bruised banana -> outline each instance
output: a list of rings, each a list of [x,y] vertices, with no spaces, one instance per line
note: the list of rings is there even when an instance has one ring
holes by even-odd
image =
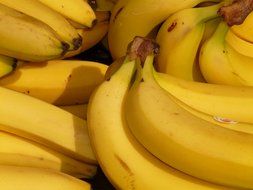
[[[0,111],[1,115],[0,122],[0,130],[8,132],[28,139],[37,142],[78,160],[93,164],[96,164],[96,160],[90,145],[90,141],[86,126],[86,121],[70,113],[59,108],[37,99],[15,91],[0,87],[0,96],[1,102]]]
[[[56,105],[69,105],[87,103],[92,92],[104,79],[104,75],[108,66],[100,63],[87,61],[67,60],[51,60],[51,61],[34,64],[35,63],[25,63],[11,74],[7,76],[0,79],[0,86],[20,92],[24,93],[28,95]]]
[[[0,54],[6,55],[12,57],[23,60],[30,61],[38,62],[58,58],[65,54],[68,49],[69,49],[69,45],[64,42],[59,40],[56,36],[54,31],[50,27],[43,23],[33,18],[23,14],[15,10],[0,4],[0,39],[1,37],[0,46]]]
[[[198,65],[197,58],[198,49],[205,32],[205,23],[209,20],[218,17],[217,12],[224,3],[221,3],[216,5],[205,7],[185,9],[174,14],[165,21],[161,27],[158,33],[156,40],[160,47],[160,51],[158,57],[157,56],[158,62],[157,61],[158,70],[161,72],[167,73],[180,78],[193,81],[204,81]]]
[[[128,45],[132,40],[136,36],[146,36],[158,25],[168,18],[173,13],[183,9],[193,7],[205,0],[179,0],[175,1],[171,0],[161,0],[157,1],[149,0],[119,0],[113,9],[112,14],[110,21],[110,27],[108,35],[109,46],[113,58],[116,59],[124,56]],[[216,2],[220,0],[214,0]]]
[[[11,0],[13,1],[5,0],[0,0],[0,3],[4,5],[14,9],[18,11],[34,18],[46,24],[54,30],[61,40],[69,44],[70,47],[69,50],[76,49],[78,49],[82,43],[82,39],[78,34],[74,27],[70,25],[68,21],[60,14],[54,11],[48,7],[36,0]]]
[[[0,165],[20,166],[25,167],[30,167],[50,169],[63,172],[76,177],[81,178],[89,178],[93,177],[96,173],[96,166],[87,164],[73,159],[58,152],[50,149],[41,145],[9,133],[0,132],[0,144],[1,142],[0,151]]]
[[[84,0],[52,0],[37,0],[49,7],[55,11],[60,13],[61,14],[65,17],[70,19],[73,20],[73,21],[83,25],[83,26],[92,27],[96,19],[95,13],[94,12],[88,2]]]
[[[116,189],[152,190],[157,189],[163,190],[167,189],[174,190],[184,189],[191,190],[219,190],[231,189],[223,186],[214,185],[185,174],[165,164],[148,152],[132,135],[126,123],[123,110],[124,103],[136,69],[136,60],[131,61],[127,57],[124,64],[107,80],[102,83],[94,92],[88,106],[88,120],[87,122],[92,145],[99,163],[107,177],[108,177]]]
[[[72,189],[77,190],[91,190],[90,184],[65,174],[51,170],[25,167],[7,166],[0,166],[0,187],[5,190],[34,190],[36,187],[36,190],[68,190]]]
[[[133,134],[143,146],[159,159],[171,166],[181,171],[198,178],[218,184],[230,186],[238,188],[253,188],[253,183],[252,179],[253,173],[253,151],[253,135],[224,128],[197,117],[188,112],[172,100],[173,96],[159,86],[153,75],[153,58],[155,57],[151,55],[147,57],[142,73],[140,77],[136,79],[126,98],[125,107],[125,114],[127,122]]]
[[[7,57],[9,56],[0,55],[0,78],[9,74],[14,71],[17,65],[17,60],[15,58]]]

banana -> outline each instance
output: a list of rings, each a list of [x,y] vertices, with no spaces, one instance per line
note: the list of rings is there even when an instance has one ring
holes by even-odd
[[[216,30],[218,26],[221,21],[221,19],[219,16],[218,18],[212,19],[207,21],[205,25],[205,31],[204,33],[199,47],[201,47],[205,41],[206,41],[213,35]],[[198,59],[197,60],[198,62]]]
[[[88,163],[95,164],[96,162],[93,152],[90,146],[90,142],[86,126],[86,121],[79,118],[61,109],[42,101],[24,94],[0,87],[0,96],[1,102],[0,111],[1,115],[0,122],[0,130],[8,132],[26,138],[44,145],[54,150],[56,150],[71,157]]]
[[[49,0],[37,0],[49,7],[55,11],[60,13],[61,14],[65,17],[70,19],[73,20],[73,21],[83,25],[83,26],[92,27],[96,19],[95,13],[94,12],[88,2],[83,0],[53,0],[55,1]]]
[[[87,120],[87,104],[80,104],[82,105],[78,105],[62,106],[58,106],[62,109],[69,112],[74,115],[81,118],[82,119]]]
[[[204,80],[200,72],[199,67],[196,61],[198,49],[205,31],[205,22],[211,19],[218,17],[217,12],[223,3],[215,5],[206,7],[185,9],[181,11],[177,12],[167,19],[161,27],[156,38],[157,42],[160,46],[160,51],[157,59],[158,59],[157,65],[160,72],[164,72],[183,79],[195,81],[204,81]]]
[[[69,50],[76,49],[78,49],[82,43],[82,39],[78,34],[74,27],[72,27],[69,23],[63,16],[49,8],[43,4],[36,0],[11,0],[13,1],[5,0],[0,0],[0,3],[4,5],[14,9],[18,11],[34,18],[46,24],[54,30],[57,35],[59,35],[60,39],[65,42],[69,44],[70,47]]]
[[[51,170],[25,167],[5,166],[0,166],[0,185],[1,189],[8,190],[34,190],[36,187],[36,190],[68,190],[72,189],[77,190],[91,190],[90,184],[88,183],[62,173]]]
[[[17,65],[17,60],[14,58],[9,57],[2,55],[0,55],[0,78],[9,74],[14,71]]]
[[[174,97],[159,86],[153,75],[153,62],[154,56],[151,55],[147,57],[141,77],[135,81],[126,98],[125,104],[125,114],[128,125],[134,135],[144,147],[157,157],[169,165],[188,174],[204,180],[223,185],[241,188],[253,188],[253,183],[252,179],[253,173],[253,164],[252,160],[253,154],[252,150],[253,146],[253,135],[224,128],[196,117],[175,103],[171,97]]]
[[[205,79],[208,83],[220,84],[235,85],[239,86],[244,84],[245,83],[242,78],[238,75],[233,67],[232,67],[227,55],[226,43],[225,39],[227,33],[229,29],[225,22],[221,22],[218,27],[213,36],[206,41],[201,48],[199,56],[199,61],[201,72]]]
[[[98,22],[94,25],[92,29],[85,28],[81,28],[77,29],[77,30],[79,34],[83,39],[83,42],[81,46],[78,50],[74,51],[71,51],[67,52],[63,58],[66,58],[74,56],[79,54],[89,49],[94,46],[104,38],[108,31],[109,25],[109,12],[104,12],[100,11],[102,12],[96,12]]]
[[[253,13],[250,13],[246,18],[242,24],[238,25],[234,25],[231,27],[231,31],[235,34],[240,38],[243,40],[247,41],[248,42],[253,43],[253,35],[252,37],[253,31],[252,23],[253,21]]]
[[[173,13],[183,9],[193,7],[198,4],[205,0],[179,0],[175,1],[171,0],[161,0],[157,1],[149,0],[119,0],[112,11],[112,15],[110,20],[110,24],[108,36],[110,50],[113,58],[116,59],[122,57],[125,53],[128,45],[132,39],[136,36],[147,36],[154,28],[165,20]],[[220,1],[218,0],[214,0],[215,2]]]
[[[217,117],[229,119],[233,121],[249,123],[253,124],[252,114],[253,112],[253,88],[244,86],[240,87],[239,86],[221,85],[212,84],[189,81],[174,77],[170,75],[161,73],[154,71],[154,76],[157,82],[160,86],[171,94],[179,100],[190,107],[200,112],[206,113],[212,117]]]
[[[20,137],[4,132],[0,132],[0,144],[1,142],[0,151],[0,165],[6,165],[17,166],[30,167],[51,169],[63,172],[76,177],[81,178],[89,178],[93,177],[96,173],[96,166],[91,165],[75,160],[60,153],[38,144]]]
[[[34,64],[35,63],[25,63],[18,69],[10,75],[0,79],[0,86],[20,92],[24,93],[28,95],[56,105],[69,105],[87,103],[90,96],[92,92],[104,79],[104,75],[108,66],[95,62],[86,61],[68,60],[53,60],[51,61]]]
[[[0,54],[6,55],[12,57],[23,60],[38,62],[39,61],[45,61],[51,59],[58,58],[65,54],[69,47],[69,45],[64,42],[60,41],[55,35],[53,30],[45,24],[33,18],[0,4],[0,35],[1,39],[0,44]]]
[[[134,74],[136,69],[135,66],[135,61],[131,61],[126,59],[123,65],[108,80],[103,82],[94,92],[88,105],[88,120],[87,122],[92,145],[99,163],[106,175],[113,184],[115,188],[127,190],[153,190],[157,189],[162,190],[168,189],[173,190],[181,190],[185,189],[190,190],[199,190],[230,189],[230,188],[219,186],[202,181],[178,171],[160,161],[151,154],[140,144],[136,140],[131,133],[125,121],[123,109],[124,102]]]
[[[225,38],[227,44],[239,53],[243,55],[248,57],[253,58],[252,51],[253,53],[253,45],[252,43],[247,41],[240,38],[235,34],[233,33],[231,29],[227,32],[227,34]]]

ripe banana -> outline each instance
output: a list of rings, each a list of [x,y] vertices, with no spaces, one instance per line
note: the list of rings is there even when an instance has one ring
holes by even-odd
[[[235,25],[231,27],[232,32],[238,36],[240,38],[248,42],[253,43],[253,29],[252,25],[253,19],[253,13],[250,13],[246,18],[243,23],[239,25]]]
[[[113,58],[115,59],[124,56],[128,45],[132,39],[136,36],[147,36],[154,28],[165,20],[169,16],[175,12],[187,8],[193,7],[204,0],[179,0],[175,1],[161,0],[157,1],[149,0],[119,0],[115,6],[112,12],[108,37],[110,50]],[[215,2],[220,1],[218,0],[214,0]]]
[[[12,133],[39,143],[44,145],[52,149],[60,152],[78,160],[93,164],[97,162],[91,148],[85,121],[61,109],[42,101],[24,94],[0,87],[0,96],[1,102],[0,111],[1,115],[0,122],[0,130]]]
[[[58,152],[33,142],[17,136],[4,132],[0,132],[0,165],[6,165],[17,166],[30,167],[50,169],[60,171],[79,178],[90,178],[94,176],[96,172],[96,166],[91,165],[78,161],[77,161]]]
[[[88,106],[88,127],[93,147],[101,167],[106,175],[117,189],[136,190],[153,190],[157,189],[162,190],[168,189],[173,190],[184,190],[182,189],[192,190],[231,189],[224,187],[208,183],[192,177],[176,170],[160,161],[151,154],[140,144],[136,140],[131,133],[125,121],[123,109],[124,101],[131,83],[135,70],[135,61],[131,61],[126,58],[125,62],[116,73],[111,76],[111,78],[101,84],[94,92]]]
[[[83,42],[81,46],[78,50],[74,51],[71,51],[67,52],[63,58],[66,58],[74,56],[89,49],[94,46],[104,38],[108,31],[109,25],[109,12],[104,12],[100,11],[102,12],[96,12],[98,22],[94,25],[92,29],[85,28],[81,28],[77,29],[77,30],[79,34],[83,39]]]
[[[91,93],[104,79],[104,75],[108,66],[95,62],[86,61],[68,60],[53,60],[51,61],[34,64],[35,63],[25,63],[18,69],[10,75],[0,79],[0,86],[20,92],[24,93],[50,103],[57,105],[69,105],[87,103]]]
[[[207,114],[212,117],[218,117],[232,120],[238,122],[244,122],[253,124],[252,114],[253,112],[253,88],[243,86],[243,87],[224,85],[219,85],[206,83],[202,83],[184,80],[179,78],[174,77],[170,75],[161,73],[154,71],[154,76],[157,82],[160,86],[185,104],[196,110]]]
[[[0,78],[9,74],[16,68],[17,64],[17,60],[14,58],[9,57],[2,55],[0,55]]]
[[[159,72],[164,72],[183,79],[195,81],[204,81],[199,69],[199,66],[196,60],[197,58],[197,54],[205,29],[205,22],[216,17],[218,17],[217,12],[223,3],[215,5],[206,7],[185,9],[181,11],[177,12],[168,18],[161,27],[156,38],[157,42],[160,46],[160,50],[159,54],[157,58],[158,60],[157,64]]]
[[[55,11],[59,12],[61,14],[65,17],[70,19],[73,20],[73,21],[83,25],[83,26],[92,27],[95,21],[96,17],[94,12],[88,2],[84,0],[53,0],[55,1],[49,0],[37,0],[49,7]]]
[[[63,106],[59,106],[60,108],[65,110],[66,111],[67,111],[76,116],[81,118],[82,119],[87,120],[87,104],[80,104],[82,105],[77,105]]]
[[[33,18],[0,4],[0,39],[1,37],[0,46],[0,53],[8,56],[17,58],[22,60],[33,61],[45,61],[51,59],[58,58],[65,54],[69,47],[69,45],[64,42],[60,41],[56,36],[53,30],[45,24]]]
[[[243,55],[248,57],[253,58],[252,51],[253,53],[253,45],[252,43],[242,39],[232,32],[231,29],[227,32],[225,39],[227,44],[230,46],[239,53]]]
[[[210,38],[205,42],[201,48],[199,56],[199,61],[201,72],[205,79],[208,83],[220,84],[235,85],[243,85],[244,83],[243,79],[239,76],[232,66],[228,59],[225,38],[227,33],[229,29],[226,23],[222,22],[221,22],[212,37]]]
[[[166,163],[171,166],[190,175],[212,182],[223,185],[242,188],[253,188],[253,183],[252,179],[253,173],[253,151],[253,135],[227,129],[201,119],[193,115],[174,102],[171,95],[160,87],[153,76],[153,60],[154,56],[148,56],[144,65],[141,77],[135,81],[126,98],[125,107],[125,111],[126,119],[131,131],[141,144],[153,154]]]
[[[90,185],[88,183],[67,175],[62,173],[51,170],[45,169],[41,169],[25,167],[5,166],[0,166],[0,185],[1,189],[8,190],[35,190],[33,189],[40,190],[68,190],[72,189],[75,190],[91,190]]]
[[[69,50],[76,49],[78,49],[82,43],[82,39],[78,34],[74,27],[69,24],[69,23],[63,16],[49,8],[43,4],[36,0],[11,0],[13,1],[5,0],[0,0],[0,3],[6,6],[14,9],[22,13],[32,17],[46,24],[54,30],[61,40],[69,44],[70,48]]]

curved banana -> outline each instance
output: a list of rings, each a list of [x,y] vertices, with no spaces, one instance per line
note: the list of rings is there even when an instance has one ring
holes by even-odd
[[[34,190],[36,187],[36,190],[68,190],[72,189],[77,190],[91,190],[90,184],[88,183],[62,173],[51,170],[25,167],[5,166],[0,166],[0,187],[5,190]]]
[[[1,39],[0,44],[0,54],[6,55],[12,57],[23,60],[32,61],[46,61],[46,60],[58,58],[65,54],[69,47],[69,45],[64,42],[60,41],[55,35],[54,31],[50,27],[43,23],[33,18],[23,14],[10,8],[0,4],[0,35]]]
[[[17,60],[14,58],[9,57],[2,55],[0,55],[0,78],[9,74],[16,68],[17,64]]]
[[[123,65],[109,79],[101,84],[94,92],[88,106],[88,119],[87,123],[92,144],[99,163],[106,175],[117,189],[138,190],[152,190],[156,189],[163,190],[167,189],[174,190],[184,189],[191,190],[199,190],[230,189],[229,188],[208,183],[192,177],[176,170],[160,161],[151,154],[140,144],[136,140],[131,133],[126,123],[124,116],[123,107],[135,70],[135,61],[131,61],[126,59]]]
[[[112,11],[112,15],[110,21],[110,26],[108,36],[110,50],[113,58],[116,59],[122,57],[125,53],[128,45],[132,40],[136,36],[147,36],[154,28],[165,20],[169,16],[173,13],[183,9],[193,7],[204,0],[176,0],[178,1],[159,0],[155,1],[151,0],[119,0]]]
[[[232,32],[232,30],[230,29],[227,34],[225,38],[227,44],[235,50],[240,54],[241,54],[248,57],[253,58],[252,51],[253,53],[253,43],[247,41],[242,39]]]
[[[0,132],[0,144],[1,142],[0,151],[0,165],[20,166],[25,167],[30,167],[50,169],[63,172],[76,177],[81,178],[89,178],[93,177],[96,173],[96,166],[87,164],[83,162],[78,161],[64,155],[56,151],[50,149],[41,145],[25,139],[5,132]]]
[[[54,150],[58,151],[71,157],[88,163],[95,164],[96,160],[90,145],[90,141],[86,126],[86,121],[59,108],[37,99],[18,92],[13,91],[2,87],[0,87],[0,96],[1,102],[0,111],[1,115],[0,120],[0,130],[12,133],[19,136],[26,138],[44,145]]]
[[[125,107],[125,114],[128,125],[134,135],[144,147],[157,157],[169,165],[190,175],[212,182],[219,184],[242,188],[253,188],[253,183],[252,179],[253,173],[253,135],[242,132],[227,129],[201,119],[193,115],[174,102],[170,94],[161,88],[155,80],[153,74],[153,69],[152,65],[154,56],[148,56],[146,60],[141,78],[136,80],[126,98]]]
[[[11,74],[1,79],[0,80],[0,86],[20,92],[24,93],[42,100],[56,105],[69,105],[87,103],[92,92],[104,79],[104,75],[108,66],[100,63],[87,61],[69,60],[54,60],[35,64],[33,63],[24,63],[21,67]]]
[[[82,39],[78,34],[74,27],[69,24],[69,23],[63,16],[49,8],[43,4],[36,0],[11,0],[13,1],[5,0],[0,0],[0,3],[4,5],[14,9],[18,11],[34,18],[46,24],[54,30],[57,35],[59,35],[60,39],[70,45],[70,50],[74,49],[78,49],[82,43]]]
[[[100,11],[102,12],[96,12],[98,22],[94,25],[92,29],[85,28],[81,28],[77,29],[77,30],[79,34],[83,39],[83,42],[81,46],[78,50],[75,51],[71,51],[67,52],[63,58],[66,58],[74,56],[79,54],[89,49],[94,46],[104,38],[108,31],[109,25],[109,12],[104,12]]]
[[[82,119],[87,120],[87,104],[80,104],[82,105],[78,105],[62,106],[58,106],[62,109],[69,112],[74,115],[81,118]]]
[[[225,22],[221,22],[212,37],[207,40],[203,45],[201,48],[199,56],[199,61],[201,72],[205,79],[208,83],[220,84],[235,85],[243,85],[244,83],[243,79],[239,76],[238,75],[235,70],[231,65],[228,59],[225,38],[227,33],[229,29]]]
[[[160,47],[160,51],[157,60],[158,71],[170,74],[174,76],[188,80],[197,81],[204,81],[199,69],[199,66],[196,60],[197,58],[197,54],[205,29],[205,22],[216,17],[218,17],[217,12],[224,3],[221,3],[216,5],[205,7],[185,9],[181,11],[177,12],[171,16],[164,22],[159,31],[156,40]]]
[[[63,16],[72,20],[78,23],[88,27],[92,27],[96,18],[95,14],[88,2],[84,0],[38,0],[39,1],[47,6],[63,15]]]
[[[154,71],[154,76],[158,84],[167,91],[175,97],[192,108],[209,115],[212,117],[217,117],[224,118],[239,122],[253,123],[252,112],[253,114],[253,88],[244,86],[243,87],[226,85],[221,85],[189,81],[174,77],[170,75],[161,73]]]
[[[253,19],[253,13],[250,13],[243,22],[242,24],[238,25],[234,25],[231,27],[231,31],[235,34],[240,38],[243,40],[244,40],[248,42],[253,43],[253,29],[252,25]]]

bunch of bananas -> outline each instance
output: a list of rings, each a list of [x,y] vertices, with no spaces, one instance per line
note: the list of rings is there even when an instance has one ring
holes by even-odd
[[[0,100],[0,169],[0,188],[7,190],[32,190],[35,185],[38,190],[90,190],[91,186],[88,181],[96,175],[98,166],[101,167],[106,176],[115,188],[126,190],[214,190],[253,189],[253,76],[250,72],[253,68],[253,12],[253,0],[115,0],[11,0],[0,0]],[[114,61],[110,66],[96,61],[78,60],[75,56],[89,49],[99,43],[103,44],[109,50]]]

